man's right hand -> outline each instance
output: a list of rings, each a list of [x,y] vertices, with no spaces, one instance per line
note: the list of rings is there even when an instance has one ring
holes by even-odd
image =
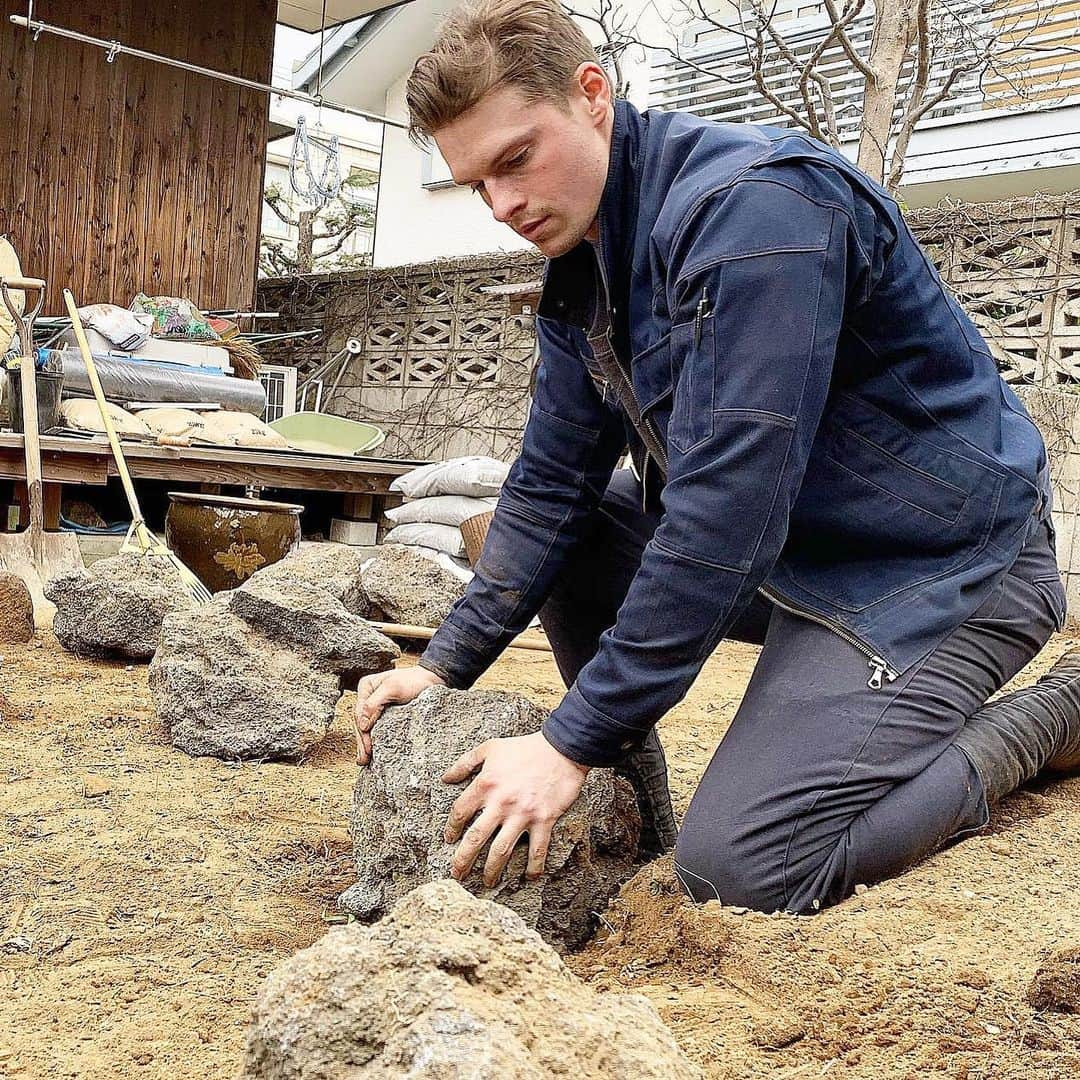
[[[432,686],[446,686],[445,681],[433,672],[419,666],[412,666],[366,676],[359,681],[356,700],[355,723],[357,734],[357,762],[365,766],[371,762],[372,747],[371,730],[385,707],[392,704],[404,704],[413,700],[424,690]]]

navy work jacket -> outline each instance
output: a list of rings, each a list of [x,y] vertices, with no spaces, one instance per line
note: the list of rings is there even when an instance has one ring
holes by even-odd
[[[999,375],[984,339],[947,290],[907,226],[894,200],[838,153],[798,133],[760,126],[716,123],[678,112],[640,113],[623,101],[617,102],[608,175],[599,210],[599,238],[549,262],[539,314],[540,368],[521,453],[502,491],[475,579],[430,643],[421,662],[457,688],[470,686],[543,604],[628,444],[648,499],[658,499],[663,514],[616,620],[543,729],[550,743],[582,765],[611,765],[639,745],[655,722],[683,697],[706,659],[756,591],[796,613],[829,626],[867,656],[869,685],[879,686],[920,661],[980,605],[1013,562],[1029,534],[1050,511],[1045,448],[1036,426]],[[607,304],[608,341],[618,370],[600,369],[587,340],[599,304]]]

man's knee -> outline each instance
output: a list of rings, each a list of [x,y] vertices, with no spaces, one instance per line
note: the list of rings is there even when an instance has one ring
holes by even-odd
[[[753,830],[736,824],[696,823],[689,817],[679,834],[674,855],[675,870],[684,889],[697,903],[716,899],[726,905],[740,906],[769,913],[783,907],[783,852],[771,850],[754,842]]]

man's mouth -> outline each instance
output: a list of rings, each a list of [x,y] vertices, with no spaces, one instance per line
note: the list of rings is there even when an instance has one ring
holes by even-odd
[[[543,218],[537,219],[524,225],[518,230],[520,235],[527,239],[533,239],[540,229],[548,221],[548,216],[544,216]]]

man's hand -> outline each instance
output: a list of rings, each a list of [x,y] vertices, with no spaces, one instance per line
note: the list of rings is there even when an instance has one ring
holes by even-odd
[[[372,751],[371,730],[386,706],[392,704],[404,704],[413,700],[424,690],[432,686],[446,686],[445,681],[438,675],[420,666],[406,667],[366,676],[359,681],[356,700],[355,721],[357,736],[357,762],[363,765],[370,764]]]
[[[538,732],[527,736],[489,740],[458,759],[442,778],[445,784],[465,782],[479,767],[480,772],[453,805],[443,838],[452,844],[465,834],[454,856],[450,870],[458,881],[467,876],[483,846],[494,834],[482,875],[487,888],[496,885],[520,837],[527,832],[529,837],[527,876],[535,880],[544,869],[553,826],[579,795],[589,769],[566,758]]]

